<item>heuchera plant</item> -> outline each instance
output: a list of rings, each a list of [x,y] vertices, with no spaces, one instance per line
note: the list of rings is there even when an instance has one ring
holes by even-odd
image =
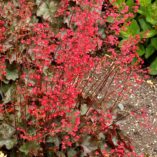
[[[139,36],[133,36],[129,38],[122,43],[119,43],[119,36],[121,25],[132,16],[129,12],[126,5],[120,14],[114,3],[106,0],[67,0],[39,2],[20,0],[18,1],[0,2],[1,17],[0,18],[0,39],[1,43],[0,48],[0,61],[1,101],[0,110],[3,121],[1,125],[7,125],[14,128],[12,139],[19,141],[13,149],[19,149],[21,153],[31,156],[65,156],[69,157],[80,156],[120,156],[138,156],[131,145],[130,140],[123,135],[119,127],[116,123],[116,115],[115,110],[119,102],[123,99],[127,99],[128,93],[133,91],[135,82],[139,84],[143,83],[138,75],[140,66],[142,62],[136,53]],[[41,6],[45,7],[51,3],[57,7],[55,14],[48,13],[42,17],[42,13],[39,13],[40,17],[36,16],[37,6]],[[63,22],[52,24],[51,15],[54,19]],[[136,61],[133,61],[136,57]]]

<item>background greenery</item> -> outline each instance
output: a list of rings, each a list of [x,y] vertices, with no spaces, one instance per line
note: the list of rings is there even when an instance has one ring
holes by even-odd
[[[140,0],[139,7],[137,13],[134,13],[134,17],[131,19],[129,19],[130,24],[128,27],[126,24],[126,28],[128,28],[124,31],[121,31],[120,36],[119,35],[121,41],[125,40],[131,36],[140,35],[141,41],[138,46],[139,47],[138,51],[137,51],[140,57],[144,59],[144,65],[145,67],[149,67],[149,73],[152,75],[157,75],[157,0]],[[134,0],[117,0],[117,2],[114,2],[113,5],[117,6],[119,9],[119,11],[123,10],[125,5],[129,6],[129,11],[133,13],[133,7],[136,6]],[[128,22],[127,20],[126,23]]]

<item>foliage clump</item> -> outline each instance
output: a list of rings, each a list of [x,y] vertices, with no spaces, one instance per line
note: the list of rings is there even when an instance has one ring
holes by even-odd
[[[128,94],[138,87],[133,86],[134,81],[141,85],[142,82],[137,74],[143,72],[140,69],[142,61],[136,52],[138,43],[140,39],[138,35],[132,36],[120,43],[119,38],[121,27],[128,18],[132,17],[126,6],[119,14],[118,8],[113,5],[114,1],[90,0],[64,0],[56,1],[52,0],[40,1],[32,1],[20,0],[18,1],[10,1],[0,2],[0,28],[1,32],[0,39],[1,43],[0,48],[1,52],[0,57],[0,82],[1,84],[0,89],[1,99],[0,110],[1,126],[7,126],[11,136],[5,138],[5,132],[0,132],[0,145],[4,150],[9,148],[8,155],[37,156],[65,156],[69,157],[80,156],[138,156],[131,145],[129,140],[122,132],[116,123],[117,117],[115,110],[120,101],[127,98]]]

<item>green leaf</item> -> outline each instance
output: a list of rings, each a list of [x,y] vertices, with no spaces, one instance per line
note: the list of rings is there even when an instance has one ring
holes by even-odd
[[[112,23],[114,22],[114,18],[112,16],[108,16],[107,18],[107,22]]]
[[[152,25],[156,25],[157,24],[157,20],[156,22],[157,18],[153,18],[153,16],[149,15],[147,15],[146,20],[148,22],[152,24]],[[153,12],[153,11],[152,10],[152,12]]]
[[[140,28],[141,27],[143,31],[150,30],[151,29],[151,25],[150,24],[146,22],[144,18],[139,18],[138,20],[140,24]]]
[[[125,41],[126,43],[127,39],[125,38],[123,39],[119,42],[118,48],[119,47],[120,49],[123,45]]]
[[[22,146],[18,149],[26,155],[28,155],[30,151],[37,151],[39,148],[39,144],[38,143],[34,141],[29,141],[31,142],[27,142],[22,145]]]
[[[144,9],[140,8],[140,10],[139,8],[137,12],[142,15],[145,15],[145,13]]]
[[[152,75],[157,75],[157,57],[151,64],[149,68],[149,73]]]
[[[144,38],[150,38],[156,35],[157,34],[157,30],[150,30],[146,32],[143,32],[144,36],[143,34]]]
[[[140,6],[145,7],[146,7],[151,4],[151,0],[140,0]]]
[[[117,0],[113,2],[114,1],[110,0],[110,3],[113,5],[119,5],[117,6],[122,5],[122,3],[126,2],[124,1],[126,0]]]
[[[136,20],[132,20],[132,21],[130,25],[130,26],[127,27],[127,31],[121,31],[121,35],[126,38],[130,37],[128,36],[133,36],[139,33],[140,33],[140,28]]]
[[[127,38],[131,35],[127,32],[121,31],[120,33],[123,38]]]
[[[134,1],[135,0],[127,0],[126,3],[129,7],[131,7],[135,4]]]
[[[148,59],[155,51],[154,47],[150,44],[150,45],[147,46],[145,54],[145,58]]]
[[[137,56],[136,58],[135,56],[132,60],[131,64],[134,65],[138,60]]]
[[[143,45],[139,45],[139,49],[137,51],[138,55],[141,56],[145,54],[145,49]]]
[[[148,22],[154,25],[157,24],[157,11],[156,13],[157,7],[157,1],[154,2],[154,3],[148,6],[146,11],[145,14],[147,23]]]
[[[157,51],[157,37],[153,38],[151,40],[151,44]]]
[[[132,22],[130,26],[129,25],[129,29],[133,36],[134,35],[135,35],[139,33],[140,31],[139,25],[138,24],[136,20],[132,20]]]

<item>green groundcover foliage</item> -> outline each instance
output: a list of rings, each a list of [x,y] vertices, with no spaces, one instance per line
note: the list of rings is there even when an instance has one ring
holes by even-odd
[[[139,56],[143,58],[145,61],[145,63],[148,63],[149,67],[149,73],[152,75],[157,75],[157,0],[139,0],[139,2],[138,6],[137,5],[137,3],[135,4],[134,0],[118,0],[112,4],[119,8],[119,11],[122,11],[126,5],[129,7],[128,12],[132,13],[134,14],[133,18],[130,18],[129,21],[126,21],[126,29],[121,31],[120,36],[120,38],[122,41],[130,37],[131,36],[140,35],[141,41],[138,46],[139,48],[137,52],[138,52]],[[136,6],[138,7],[138,8],[137,13],[133,12],[133,10],[135,7]],[[129,26],[128,23],[128,22],[130,22]]]

